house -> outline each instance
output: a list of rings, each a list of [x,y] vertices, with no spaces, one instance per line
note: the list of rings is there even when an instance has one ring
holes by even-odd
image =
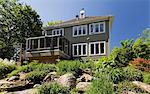
[[[43,62],[55,62],[60,60],[61,59],[74,59],[78,58],[79,59],[86,60],[90,59],[97,60],[101,57],[104,56],[108,56],[110,53],[110,34],[114,17],[112,16],[86,16],[86,13],[84,9],[81,9],[79,17],[78,15],[73,19],[66,21],[63,22],[56,25],[50,26],[43,28],[44,29],[43,36],[35,37],[28,38],[26,41],[26,58],[30,60],[39,60]]]

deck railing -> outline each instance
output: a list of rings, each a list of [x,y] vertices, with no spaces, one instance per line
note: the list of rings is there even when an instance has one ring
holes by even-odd
[[[70,49],[69,45],[70,43],[65,37],[60,35],[54,36],[50,35],[52,36],[47,36],[33,37],[26,39],[26,51],[29,52],[43,50],[53,50],[58,49],[69,55],[69,51]]]

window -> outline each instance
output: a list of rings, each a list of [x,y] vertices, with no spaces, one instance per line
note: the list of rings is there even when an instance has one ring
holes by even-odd
[[[56,36],[55,35],[57,36],[58,35],[64,35],[64,29],[56,29],[52,30],[52,35]]]
[[[81,43],[77,44],[73,44],[73,56],[86,56],[87,54],[87,43]]]
[[[78,36],[88,35],[87,34],[87,25],[83,25],[81,26],[77,26],[73,27],[73,37]]]
[[[100,41],[102,42],[93,42],[89,43],[89,47],[90,55],[104,55],[105,53],[105,41]]]
[[[89,34],[96,34],[105,32],[105,22],[100,22],[98,23],[93,23],[89,25]]]
[[[44,48],[44,38],[41,38],[40,41],[40,48]]]

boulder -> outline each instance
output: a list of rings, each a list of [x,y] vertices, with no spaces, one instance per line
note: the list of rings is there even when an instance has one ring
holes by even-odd
[[[91,82],[80,82],[76,85],[76,89],[78,89],[78,90],[83,92],[87,91],[91,84]]]
[[[88,69],[83,70],[83,74],[84,73],[91,75],[92,75],[92,70],[87,68]]]
[[[55,81],[55,78],[57,78],[57,73],[55,72],[51,72],[47,74],[43,80],[44,82],[47,81],[51,81],[51,82]]]
[[[71,73],[66,73],[68,74],[65,74],[61,76],[60,77],[57,81],[58,81],[58,84],[62,85],[62,86],[70,88],[74,88],[76,84],[76,80],[75,76]]]
[[[25,78],[27,74],[28,73],[20,72],[19,75],[19,79],[21,80],[25,80]]]
[[[150,85],[137,81],[133,81],[132,83],[138,87],[148,92],[149,94],[150,92]]]
[[[91,75],[87,74],[84,73],[81,77],[76,80],[79,82],[89,82],[93,80],[93,77]]]
[[[9,78],[8,81],[12,81],[19,80],[19,76],[13,76]]]

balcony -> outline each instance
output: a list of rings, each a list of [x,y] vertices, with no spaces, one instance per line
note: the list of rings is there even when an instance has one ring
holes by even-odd
[[[52,61],[56,59],[61,58],[69,59],[70,57],[70,46],[69,48],[70,43],[65,37],[58,35],[56,36],[44,36],[36,37],[28,38],[26,41],[26,58],[28,58],[30,60],[38,60],[43,61],[43,60],[47,62],[50,61]]]

